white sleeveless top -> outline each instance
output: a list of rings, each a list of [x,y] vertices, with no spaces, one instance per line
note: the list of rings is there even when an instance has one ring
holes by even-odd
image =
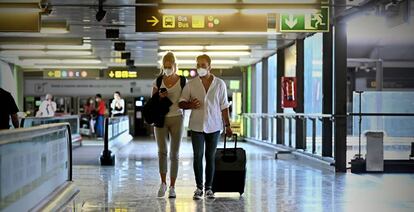
[[[171,88],[167,88],[168,87],[164,84],[164,80],[163,79],[160,88],[165,88],[167,89],[168,93],[168,96],[167,96],[173,104],[170,106],[169,111],[166,115],[166,117],[172,117],[182,115],[182,109],[179,108],[178,105],[182,90],[180,83],[182,81],[179,79]],[[157,88],[156,82],[156,78],[153,82],[153,87]]]

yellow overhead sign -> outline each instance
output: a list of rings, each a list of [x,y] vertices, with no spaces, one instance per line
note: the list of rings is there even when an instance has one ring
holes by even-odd
[[[107,71],[107,77],[113,79],[134,79],[138,77],[137,71],[133,71],[119,70],[110,70],[112,71]]]
[[[269,26],[267,14],[240,14],[242,13],[213,15],[201,14],[194,15],[184,14],[164,14],[160,13],[157,7],[144,7],[136,6],[136,32],[154,32],[183,31],[194,32],[201,31],[238,32],[242,31],[249,32],[266,32]],[[275,24],[269,28],[275,28],[277,24]]]

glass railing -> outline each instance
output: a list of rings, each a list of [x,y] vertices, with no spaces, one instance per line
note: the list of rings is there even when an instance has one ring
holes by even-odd
[[[414,92],[406,91],[366,91],[362,92],[353,92],[353,103],[352,112],[348,114],[348,121],[351,125],[351,130],[347,138],[347,162],[350,162],[358,153],[365,158],[366,152],[366,143],[367,139],[365,135],[368,132],[382,132],[384,136],[383,139],[383,146],[384,160],[408,160],[410,156],[412,143],[414,142],[414,109],[413,105],[414,97]],[[361,147],[359,151],[359,142]],[[361,133],[361,138],[358,137]]]
[[[129,134],[129,120],[128,116],[122,116],[118,117],[106,118],[105,122],[105,126],[108,130],[107,135],[108,136],[107,139],[110,140],[126,132]]]
[[[357,155],[365,156],[367,152],[367,141],[366,132],[383,132],[383,152],[384,160],[406,160],[410,159],[412,144],[414,141],[414,132],[413,128],[414,118],[414,113],[361,113],[361,130],[359,130],[359,113],[350,113],[349,119],[353,119],[354,123],[354,129],[352,135],[348,135],[347,140],[347,162],[349,162]],[[361,132],[361,137],[359,137],[359,132]]]
[[[57,124],[49,124],[27,128],[0,131],[0,173],[1,177],[0,186],[0,211],[27,211],[31,210],[36,211],[40,208],[45,208],[52,200],[48,201],[49,195],[53,193],[57,195],[62,192],[66,192],[72,179],[72,156],[70,126],[64,122]],[[73,190],[69,196],[72,198],[78,191]],[[59,204],[53,203],[57,208]]]
[[[318,125],[322,125],[322,121],[326,120],[331,123],[334,129],[336,117],[334,115],[314,114],[263,114],[247,113],[243,114],[242,135],[245,138],[260,142],[269,144],[307,154],[318,158],[327,159],[326,156],[322,157],[322,149],[324,148],[323,140]],[[357,154],[365,158],[366,152],[366,138],[365,133],[370,132],[383,132],[383,146],[384,160],[409,160],[414,154],[412,148],[414,140],[414,130],[410,129],[414,126],[408,123],[414,122],[414,113],[361,113],[361,138],[359,138],[359,113],[347,113],[347,119],[357,121],[354,132],[346,137],[346,145],[347,163],[349,168],[349,163]],[[307,136],[301,141],[296,138],[296,122],[303,122],[303,134]],[[331,139],[324,139],[330,143],[325,148],[329,147],[332,155],[327,157],[333,159],[335,155],[334,149],[335,145],[334,137]],[[363,125],[365,121],[371,123]],[[395,128],[399,128],[399,130],[391,130]],[[283,125],[279,128],[277,124]]]
[[[43,125],[45,124],[60,123],[67,123],[70,125],[72,132],[72,142],[81,142],[81,139],[79,123],[79,116],[77,115],[67,115],[69,116],[48,117],[30,117],[22,118],[20,121],[20,127],[26,128]]]
[[[333,122],[332,115],[318,114],[283,113],[269,114],[246,113],[242,115],[243,119],[242,130],[243,128],[242,137],[248,138],[274,145],[277,145],[292,149],[299,149],[303,152],[322,157],[322,140],[320,134],[317,129],[317,126],[321,124],[324,119]],[[298,141],[296,137],[296,122],[302,122],[304,139],[302,141]],[[278,122],[281,126],[277,126]],[[329,146],[333,146],[333,142],[332,144]]]

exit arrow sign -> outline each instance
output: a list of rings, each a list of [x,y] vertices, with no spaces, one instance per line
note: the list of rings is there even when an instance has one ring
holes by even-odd
[[[321,7],[320,11],[313,13],[301,13],[303,14],[295,13],[284,13],[280,14],[280,32],[329,32],[329,7]]]

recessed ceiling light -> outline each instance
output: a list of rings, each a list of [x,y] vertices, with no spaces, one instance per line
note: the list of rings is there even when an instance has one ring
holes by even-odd
[[[92,27],[88,26],[83,26],[83,29],[90,29]]]
[[[84,19],[83,22],[90,22],[90,20],[88,19]]]
[[[247,45],[212,45],[210,46],[205,46],[205,49],[208,50],[248,50],[251,48]]]
[[[236,64],[239,62],[235,60],[214,60],[214,58],[211,62],[212,65],[216,65],[214,64],[221,65],[231,65]],[[194,60],[177,60],[177,64],[192,64],[196,65],[196,61]],[[162,62],[162,60],[158,61],[159,64],[163,63]]]
[[[160,46],[160,49],[163,50],[202,50],[203,48],[203,46],[188,46],[182,45],[184,46]]]

